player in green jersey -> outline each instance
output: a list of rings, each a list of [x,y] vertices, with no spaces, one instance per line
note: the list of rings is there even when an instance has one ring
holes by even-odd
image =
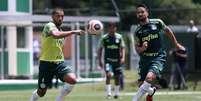
[[[70,66],[67,66],[64,62],[63,48],[64,46],[64,38],[72,35],[73,34],[80,35],[84,33],[85,32],[81,30],[63,31],[61,29],[61,25],[63,22],[64,12],[62,9],[58,8],[57,8],[53,10],[52,15],[52,19],[53,21],[46,24],[41,35],[41,52],[39,69],[38,88],[39,89],[35,90],[30,98],[30,101],[35,101],[42,97],[46,94],[47,88],[47,87],[51,85],[51,82],[54,76],[56,75],[61,81],[65,82],[64,86],[61,89],[60,93],[56,99],[56,101],[63,101],[65,95],[67,95],[72,90],[73,86],[76,82],[76,77],[72,70]]]
[[[119,96],[119,91],[120,85],[119,87],[120,80],[120,76],[122,73],[121,64],[123,64],[125,60],[125,44],[121,34],[120,34],[116,32],[117,28],[115,23],[110,23],[109,26],[109,32],[102,37],[100,41],[100,46],[98,52],[99,65],[105,70],[106,74],[106,97],[110,99],[112,95],[111,90],[111,88],[110,81],[114,73],[115,82],[114,93],[114,98],[118,98]],[[104,49],[104,65],[102,59],[102,53]]]
[[[148,9],[145,4],[141,4],[136,7],[136,15],[139,22],[139,24],[136,29],[135,34],[135,48],[138,53],[140,57],[139,68],[139,73],[140,77],[139,82],[141,82],[139,88],[137,92],[133,97],[132,101],[139,101],[140,97],[144,95],[145,93],[149,93],[148,94],[146,98],[147,101],[151,101],[153,100],[152,96],[154,95],[156,89],[153,85],[155,80],[159,77],[160,77],[160,72],[163,70],[166,59],[166,53],[164,49],[164,43],[163,34],[167,35],[171,40],[173,42],[177,49],[183,50],[185,48],[180,44],[178,43],[172,31],[169,27],[165,25],[163,21],[159,19],[150,19],[148,18],[149,12],[148,14]]]

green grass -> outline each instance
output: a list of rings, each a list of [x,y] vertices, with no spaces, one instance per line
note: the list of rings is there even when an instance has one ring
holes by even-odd
[[[77,84],[74,88],[72,92],[67,96],[66,97],[65,101],[108,101],[105,97],[104,86],[104,82],[100,82],[102,83],[83,84]],[[129,94],[136,92],[137,88],[137,86],[132,82],[137,79],[137,75],[136,72],[130,71],[126,71],[126,80],[126,85],[125,90],[121,92],[122,95],[120,99],[114,100],[116,99],[112,99],[109,101],[131,101],[133,94]],[[22,90],[4,91],[0,91],[0,101],[28,101],[29,98],[34,89],[30,89],[32,90]],[[156,94],[154,97],[155,101],[201,101],[201,94],[199,91],[199,94],[176,94],[164,94],[160,95],[156,93]],[[49,89],[45,97],[42,98],[38,101],[55,101],[55,99],[58,94],[59,89]],[[171,92],[166,89],[164,91],[164,89],[157,92],[169,93]],[[145,101],[145,100],[144,96],[141,101]],[[189,90],[186,91],[192,91],[191,86]],[[191,82],[187,84],[192,84],[192,82]],[[198,85],[200,85],[200,82],[198,82]],[[181,91],[179,92],[183,92],[185,91]]]

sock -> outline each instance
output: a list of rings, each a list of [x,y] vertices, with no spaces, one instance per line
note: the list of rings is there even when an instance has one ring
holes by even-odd
[[[32,96],[31,96],[29,101],[37,101],[38,100],[40,96],[37,94],[37,90],[35,90],[34,92],[33,90]]]
[[[74,85],[73,85],[66,83],[64,85],[60,90],[60,92],[56,99],[56,101],[64,101],[64,97],[70,93],[71,92]]]
[[[107,95],[112,95],[111,92],[111,86],[112,85],[108,84],[106,86],[106,91]]]
[[[146,81],[143,81],[145,82],[141,85],[144,90],[147,91],[148,94],[151,95],[153,94],[154,90],[151,86],[151,84]]]
[[[142,87],[141,85],[140,87],[134,96],[133,95],[132,101],[139,101],[139,100],[146,92]]]
[[[132,101],[138,101],[146,92],[150,95],[152,95],[154,91],[154,90],[151,86],[151,84],[146,81],[144,81],[142,85],[140,87],[136,94],[133,98]]]
[[[120,86],[118,85],[116,85],[114,89],[115,95],[118,96],[119,96],[119,92]]]

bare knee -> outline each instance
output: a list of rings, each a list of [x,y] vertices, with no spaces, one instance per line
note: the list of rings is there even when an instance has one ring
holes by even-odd
[[[77,83],[77,79],[75,78],[74,78],[69,82],[67,83],[72,84],[76,84]]]
[[[156,74],[152,72],[148,72],[145,80],[150,83],[153,83],[154,82],[156,78]]]
[[[37,93],[40,97],[43,97],[46,93],[47,89],[39,89],[38,88]]]
[[[107,72],[106,74],[107,78],[112,78],[113,74],[112,72]]]
[[[75,74],[71,73],[70,74],[66,74],[64,77],[64,81],[70,84],[76,84],[77,82],[77,80]]]

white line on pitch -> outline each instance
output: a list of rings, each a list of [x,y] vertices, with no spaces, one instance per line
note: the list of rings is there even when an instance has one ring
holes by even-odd
[[[161,92],[156,92],[155,95],[183,95],[196,94],[201,94],[201,91],[171,91],[163,92],[165,91]],[[137,93],[122,93],[122,95],[134,95]]]

